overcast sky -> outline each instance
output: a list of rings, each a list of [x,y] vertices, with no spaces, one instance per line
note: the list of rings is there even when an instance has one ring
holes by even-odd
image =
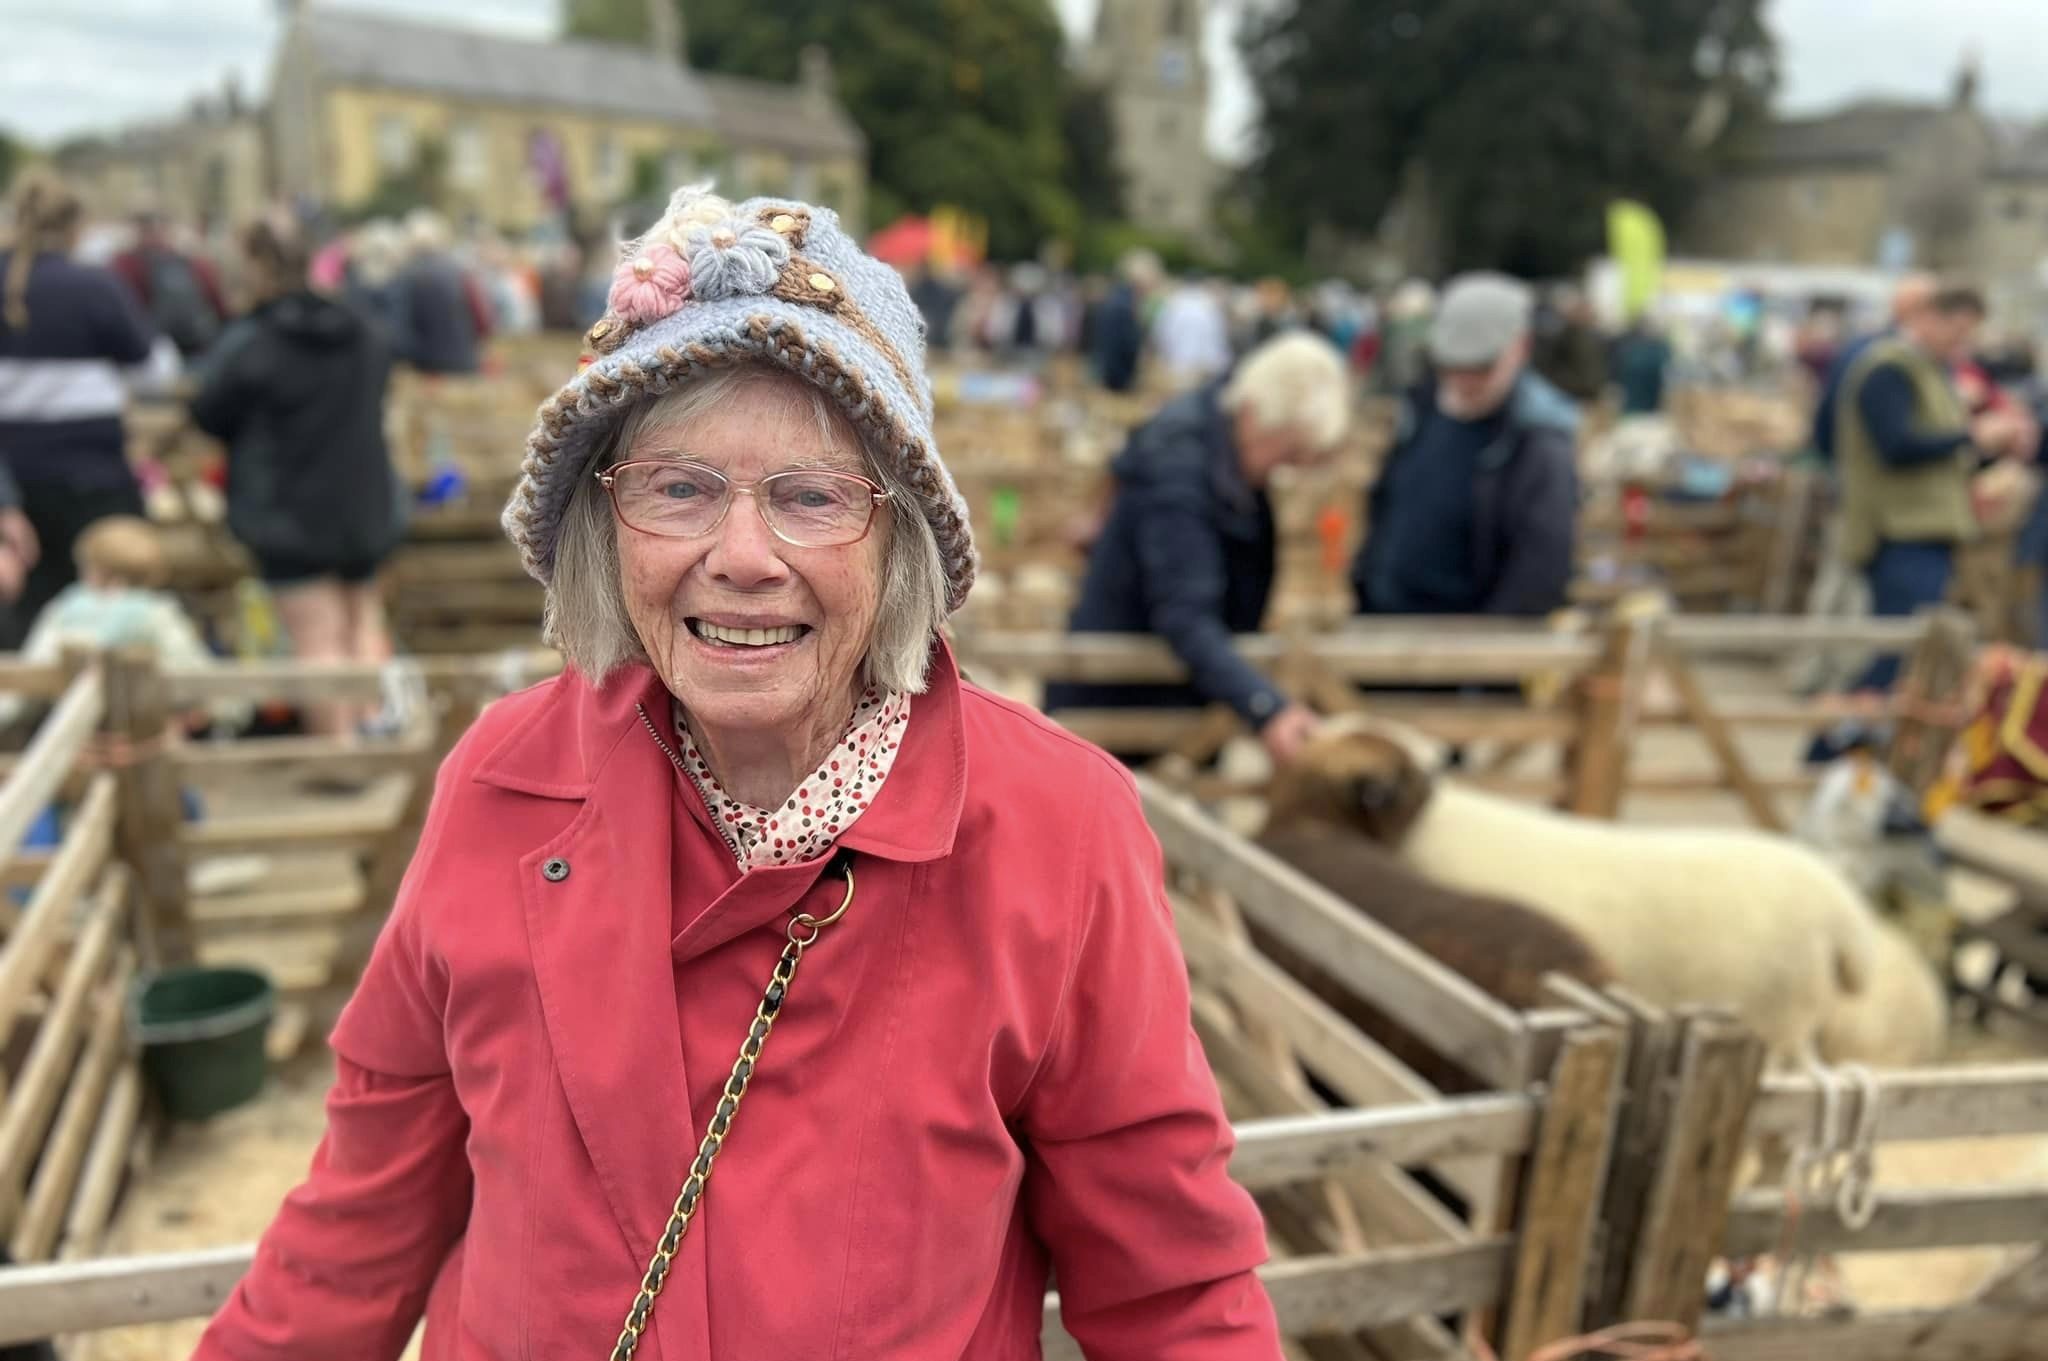
[[[0,128],[45,140],[171,112],[195,91],[217,90],[226,74],[237,73],[249,94],[262,93],[278,25],[276,0],[0,0]],[[1769,0],[1784,66],[1783,106],[1792,111],[1812,110],[1864,94],[1943,97],[1965,52],[1974,50],[1982,60],[1984,100],[1995,113],[2048,117],[2048,0]],[[1209,119],[1212,145],[1224,156],[1241,150],[1253,109],[1250,93],[1232,57],[1232,15],[1238,5],[1275,0],[1215,0],[1206,38],[1216,86]],[[349,5],[539,36],[553,32],[558,0],[346,0]],[[1054,0],[1071,29],[1084,32],[1100,0]]]

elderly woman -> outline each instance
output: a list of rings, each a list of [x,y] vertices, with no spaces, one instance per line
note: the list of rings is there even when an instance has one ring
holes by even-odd
[[[971,585],[974,557],[962,506],[934,449],[917,314],[893,271],[857,251],[823,209],[685,190],[620,267],[588,368],[543,407],[506,525],[549,592],[549,629],[570,663],[562,677],[493,705],[448,758],[414,863],[359,989],[332,1036],[338,1071],[322,1147],[198,1352],[209,1361],[395,1358],[425,1309],[427,1360],[575,1356],[1009,1361],[1037,1354],[1048,1267],[1057,1269],[1066,1325],[1091,1358],[1278,1358],[1274,1319],[1253,1269],[1265,1253],[1259,1213],[1226,1173],[1232,1138],[1196,1038],[1155,846],[1123,770],[1037,716],[964,683],[938,629]]]

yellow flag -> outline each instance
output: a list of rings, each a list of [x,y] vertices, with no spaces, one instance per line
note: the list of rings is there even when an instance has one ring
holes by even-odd
[[[1634,201],[1618,200],[1610,204],[1607,215],[1608,250],[1622,274],[1624,316],[1631,319],[1641,314],[1661,291],[1665,251],[1665,234],[1658,216],[1647,206]]]

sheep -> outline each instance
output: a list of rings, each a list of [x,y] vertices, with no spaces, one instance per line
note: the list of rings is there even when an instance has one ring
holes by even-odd
[[[1819,1055],[1829,1064],[1862,1063],[1874,1067],[1897,1068],[1924,1065],[1938,1060],[1946,1046],[1949,1004],[1944,988],[1911,939],[1904,933],[1880,922],[1876,927],[1872,977],[1861,994],[1842,1000],[1825,1019],[1818,1040]]]
[[[1470,892],[1508,894],[1578,930],[1612,965],[1621,981],[1656,1005],[1726,1007],[1760,1034],[1777,1063],[1798,1063],[1814,1057],[1821,1025],[1843,999],[1862,993],[1873,973],[1874,921],[1852,886],[1817,853],[1790,840],[1754,832],[1625,827],[1527,806],[1431,775],[1415,741],[1389,725],[1327,727],[1299,759],[1348,793],[1358,828],[1425,875]]]
[[[1598,988],[1613,980],[1613,970],[1577,932],[1506,899],[1449,889],[1414,872],[1383,848],[1335,822],[1343,810],[1327,798],[1319,804],[1325,820],[1296,815],[1259,838],[1260,845],[1383,926],[1506,1004],[1528,1010],[1545,1004],[1540,980],[1552,970]],[[1464,1092],[1478,1089],[1470,1075],[1303,956],[1255,926],[1251,934],[1258,949],[1440,1091]],[[1295,766],[1280,773],[1275,786],[1289,791],[1280,796],[1301,812],[1318,807],[1317,795],[1335,792],[1302,787],[1313,783],[1313,767]]]

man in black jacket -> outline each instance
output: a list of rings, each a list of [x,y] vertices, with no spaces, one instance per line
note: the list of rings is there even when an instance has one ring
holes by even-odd
[[[1367,537],[1350,571],[1360,613],[1539,616],[1565,605],[1572,570],[1577,491],[1575,464],[1577,408],[1528,367],[1530,300],[1526,287],[1499,274],[1474,274],[1458,278],[1447,287],[1429,338],[1434,377],[1415,388],[1404,402],[1395,442],[1367,499]]]
[[[1234,650],[1233,634],[1259,630],[1275,577],[1276,535],[1266,485],[1276,467],[1320,461],[1341,441],[1349,421],[1349,393],[1342,358],[1326,341],[1305,332],[1289,332],[1252,351],[1231,375],[1176,398],[1134,434],[1111,467],[1116,480],[1115,501],[1095,543],[1070,625],[1071,632],[1152,632],[1165,640],[1191,674],[1187,685],[1050,685],[1046,710],[1087,707],[1181,707],[1217,702],[1229,704],[1260,736],[1277,760],[1289,760],[1315,728],[1315,714],[1289,698]]]

